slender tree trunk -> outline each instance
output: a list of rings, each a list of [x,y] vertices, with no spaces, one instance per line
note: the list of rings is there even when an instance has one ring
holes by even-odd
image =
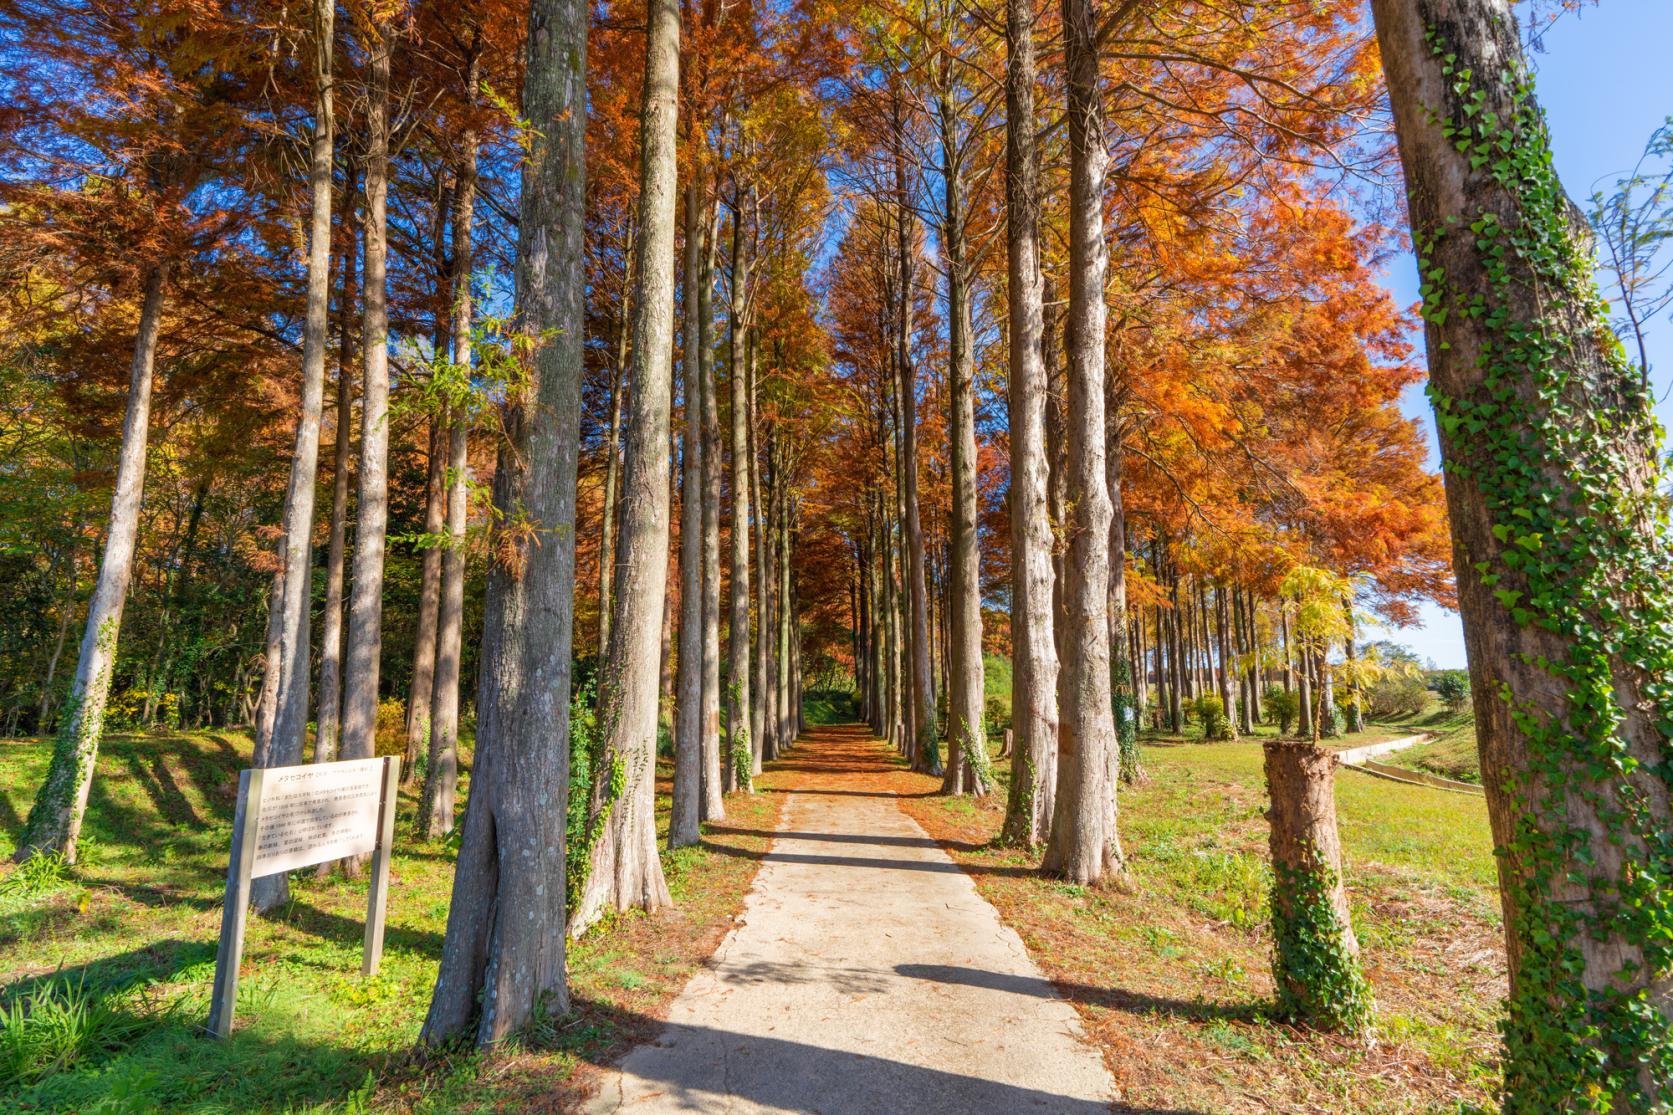
[[[321,629],[315,762],[335,761],[340,737],[342,698],[341,683],[344,589],[353,403],[352,345],[358,239],[353,230],[354,186],[351,172],[345,191],[342,220],[348,241],[344,258],[343,279],[338,311],[339,349],[333,477],[333,497],[328,539],[324,609]]]
[[[1106,480],[1111,506],[1108,549],[1108,618],[1110,650],[1112,715],[1117,738],[1119,778],[1123,784],[1138,785],[1145,781],[1138,745],[1137,703],[1134,696],[1134,666],[1129,649],[1127,595],[1125,574],[1127,549],[1126,522],[1121,486],[1124,474],[1124,455],[1115,414],[1117,392],[1110,388],[1105,402],[1111,412],[1106,414]]]
[[[405,743],[402,777],[409,782],[417,772],[419,750],[428,747],[436,658],[436,636],[441,589],[442,546],[428,544],[422,553],[419,601],[411,682],[404,725]],[[445,534],[448,496],[445,476],[451,449],[445,405],[431,416],[428,443],[424,527],[427,538],[436,540]],[[443,299],[444,307],[452,301],[452,274],[444,274],[440,285],[447,294]],[[450,358],[450,352],[444,347],[437,352],[438,358]],[[442,338],[452,331],[439,328],[435,331]]]
[[[760,459],[759,404],[752,344],[752,359],[746,363],[749,370],[749,478],[757,515],[758,527],[755,538],[757,581],[757,631],[754,668],[755,685],[751,716],[753,749],[752,756],[752,774],[759,775],[768,750],[766,709],[769,693],[768,665],[771,645],[769,540],[771,533],[771,510],[764,501]],[[875,641],[875,614],[871,612],[868,633],[870,641]]]
[[[45,780],[37,795],[15,857],[20,862],[40,852],[57,852],[73,864],[102,732],[124,604],[133,566],[143,492],[152,385],[169,265],[159,261],[146,273],[108,530],[65,714]]]
[[[526,514],[539,533],[538,545],[526,535],[511,539],[513,559],[492,564],[486,598],[475,758],[438,979],[420,1042],[434,1046],[471,1031],[478,1045],[494,1044],[521,1027],[542,1004],[557,1016],[569,1008],[565,974],[565,813],[551,804],[567,792],[573,614],[575,498],[583,369],[586,49],[590,7],[581,0],[531,0],[523,110],[533,125],[534,142],[523,168],[516,274],[520,325],[539,342],[532,359],[532,383],[505,404],[509,443],[501,448],[495,479],[495,505],[502,514]]]
[[[447,509],[447,544],[443,555],[438,609],[435,660],[429,728],[429,750],[424,797],[427,834],[432,840],[448,834],[454,826],[458,771],[458,738],[466,552],[464,548],[468,519],[470,403],[455,403],[448,416]],[[453,207],[452,359],[455,369],[471,369],[473,362],[473,227],[477,177],[477,133],[467,128],[460,137],[462,155]],[[474,33],[464,82],[466,103],[473,103],[479,78],[480,32]]]
[[[1220,666],[1217,677],[1224,714],[1231,737],[1236,739],[1238,719],[1237,691],[1235,687],[1237,671],[1233,651],[1229,621],[1226,589],[1222,586],[1215,590],[1215,616]]]
[[[1103,220],[1104,174],[1107,159],[1098,89],[1097,20],[1093,0],[1063,0],[1071,174],[1070,201],[1070,334],[1067,412],[1067,473],[1075,497],[1069,509],[1064,650],[1060,678],[1059,784],[1054,822],[1042,865],[1043,870],[1084,885],[1125,871],[1114,806],[1119,751],[1111,711],[1107,609],[1110,560],[1107,552],[1111,507],[1105,468],[1105,321],[1104,282],[1107,262]]]
[[[702,500],[702,656],[703,686],[701,710],[702,788],[701,817],[706,820],[721,820],[725,815],[721,769],[722,765],[720,656],[720,507],[722,496],[720,427],[712,339],[714,267],[717,234],[714,203],[705,203],[706,246],[699,267],[698,366],[701,432]]]
[[[680,363],[683,406],[679,572],[679,608],[675,732],[675,763],[668,844],[674,848],[698,844],[701,838],[699,825],[702,798],[703,626],[702,458],[699,338],[699,308],[700,258],[703,252],[702,183],[695,171],[685,190],[684,303],[683,349]]]
[[[946,229],[949,314],[949,425],[952,501],[949,522],[951,546],[949,611],[951,619],[949,701],[947,732],[949,754],[942,792],[984,794],[989,790],[985,740],[978,514],[974,404],[974,354],[972,348],[962,173],[956,137],[955,109],[945,92],[937,105],[946,178]]]
[[[728,325],[728,367],[730,386],[731,513],[728,672],[726,708],[727,738],[723,763],[725,784],[730,788],[750,788],[738,785],[738,752],[754,755],[756,737],[750,727],[751,687],[750,588],[749,378],[745,365],[747,344],[747,299],[749,284],[749,241],[746,235],[741,188],[733,214],[731,300]]]
[[[669,466],[680,31],[679,0],[650,0],[642,120],[643,154],[639,226],[641,273],[635,318],[634,385],[625,462],[621,565],[616,586],[617,612],[602,680],[600,729],[604,734],[603,756],[592,794],[589,822],[596,827],[589,868],[569,931],[578,936],[609,907],[656,909],[671,902],[657,852],[654,809],[654,771],[658,715],[658,643],[666,596],[669,540]],[[620,764],[624,777],[619,800],[611,801],[613,779],[604,775]]]
[[[1589,235],[1554,174],[1548,136],[1508,6],[1488,0],[1375,0],[1373,7],[1406,177],[1413,232],[1425,277],[1426,334],[1488,810],[1497,848],[1510,977],[1504,1070],[1506,1111],[1656,1111],[1673,1105],[1673,932],[1666,882],[1673,867],[1668,678],[1673,675],[1673,643],[1665,619],[1673,605],[1661,496],[1661,438],[1645,384],[1610,338],[1607,314],[1595,291]]]
[[[637,239],[636,233],[631,239],[625,262],[622,299],[615,360],[611,382],[611,408],[605,452],[606,464],[601,521],[599,584],[599,641],[597,653],[601,662],[607,653],[613,606],[612,596],[616,571],[616,543],[619,507],[620,448],[624,398],[628,390],[632,295],[636,280],[636,261]]]
[[[362,424],[358,481],[357,518],[344,667],[344,700],[341,753],[347,760],[374,756],[381,647],[381,622],[388,505],[388,350],[386,209],[388,181],[390,31],[383,23],[372,23],[368,50],[371,85],[368,104],[368,148],[365,164],[366,221],[365,226]]]
[[[1007,282],[1010,337],[1009,421],[1011,464],[1012,655],[1012,772],[1003,839],[1032,849],[1049,832],[1055,788],[1057,733],[1057,661],[1052,618],[1053,549],[1045,439],[1048,382],[1043,357],[1044,310],[1039,243],[1039,176],[1034,99],[1036,0],[1007,0],[1007,202],[1009,265]]]
[[[318,0],[311,9],[310,49],[315,89],[313,136],[310,148],[310,198],[309,243],[299,411],[285,506],[281,561],[283,578],[271,607],[279,610],[277,653],[269,656],[264,669],[273,679],[263,684],[274,693],[274,714],[262,724],[268,735],[257,734],[254,765],[264,767],[293,765],[302,761],[308,717],[312,540],[329,324],[334,126],[332,71],[334,5]],[[260,911],[269,910],[289,900],[285,874],[255,879],[251,889],[251,906]]]

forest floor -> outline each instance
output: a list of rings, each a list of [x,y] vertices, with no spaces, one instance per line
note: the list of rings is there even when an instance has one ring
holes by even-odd
[[[233,1037],[222,1044],[200,1034],[213,974],[238,769],[248,764],[251,741],[241,733],[213,732],[109,737],[101,749],[82,844],[82,862],[73,870],[19,871],[8,862],[52,747],[49,740],[0,740],[0,991],[0,1110],[156,1113],[569,1110],[596,1084],[597,1071],[656,1030],[667,1007],[732,925],[774,829],[782,796],[770,792],[728,799],[729,822],[707,826],[704,846],[662,856],[676,908],[651,915],[617,915],[568,948],[574,1013],[536,1026],[517,1046],[491,1057],[459,1052],[418,1063],[409,1055],[426,1011],[440,953],[452,881],[454,845],[413,839],[416,786],[403,791],[382,971],[369,981],[359,975],[366,883],[296,874],[289,906],[249,923]],[[662,764],[658,813],[665,830],[669,771]]]
[[[667,1029],[628,1055],[589,1111],[667,1115],[696,1110],[755,1115],[782,1112],[863,1115],[900,1111],[928,1115],[1000,1115],[1036,1111],[1062,1115],[1108,1115],[1115,1084],[1071,1006],[1050,986],[1016,934],[978,894],[972,879],[898,805],[895,770],[862,726],[812,727],[774,768],[788,775],[780,828],[735,929],[671,1008]]]
[[[1506,987],[1501,925],[1485,804],[1478,798],[1364,777],[1342,776],[1336,785],[1346,880],[1366,971],[1377,999],[1377,1031],[1370,1041],[1345,1040],[1296,1028],[1273,1019],[1267,903],[1270,883],[1261,749],[1256,742],[1206,743],[1173,740],[1146,743],[1147,783],[1121,794],[1121,830],[1132,873],[1128,889],[1076,887],[1018,870],[1034,862],[1026,853],[992,846],[1002,821],[1004,788],[983,800],[934,796],[938,781],[901,770],[894,776],[902,806],[972,874],[980,891],[1022,937],[1040,966],[1080,1012],[1123,1091],[1123,1112],[1453,1113],[1488,1103],[1496,1083],[1496,1024]]]
[[[0,865],[0,1089],[7,1111],[567,1111],[611,1078],[621,1056],[658,1033],[670,1009],[733,927],[792,793],[830,776],[808,768],[806,744],[772,766],[755,795],[729,798],[729,822],[709,827],[704,847],[664,855],[676,909],[614,918],[569,948],[575,1013],[537,1025],[517,1046],[488,1057],[460,1052],[418,1063],[408,1056],[428,1001],[446,918],[453,848],[414,842],[402,822],[383,971],[371,981],[357,975],[365,884],[301,877],[289,906],[250,925],[235,1037],[219,1044],[199,1036],[212,970],[237,769],[248,763],[248,738],[227,732],[115,737],[101,751],[81,865],[71,871],[26,873]],[[1122,795],[1122,829],[1133,872],[1130,890],[1080,888],[1037,877],[1026,854],[994,847],[1004,792],[982,800],[940,798],[937,780],[909,773],[881,743],[868,743],[866,770],[842,773],[863,794],[887,794],[961,865],[1080,1018],[1132,1112],[1453,1112],[1487,1101],[1495,1084],[1495,1024],[1504,990],[1502,942],[1484,803],[1476,798],[1367,778],[1340,778],[1338,798],[1350,897],[1379,1011],[1375,1041],[1348,1041],[1295,1029],[1271,1019],[1264,797],[1258,744],[1154,741],[1143,750],[1150,781]],[[49,741],[0,741],[0,856],[11,850],[51,747]],[[831,867],[833,885],[852,888],[851,868]]]

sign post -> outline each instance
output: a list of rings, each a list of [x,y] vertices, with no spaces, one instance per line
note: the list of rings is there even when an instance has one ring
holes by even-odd
[[[230,1034],[236,1001],[236,993],[252,880],[320,863],[371,853],[373,858],[362,971],[366,975],[375,974],[381,961],[400,764],[398,756],[277,768],[258,768],[241,771],[212,998],[207,1030],[220,1039]]]

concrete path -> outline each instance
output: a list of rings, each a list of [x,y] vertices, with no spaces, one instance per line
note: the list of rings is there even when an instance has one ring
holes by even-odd
[[[775,842],[756,879],[740,924],[723,941],[710,968],[694,977],[671,1008],[669,1023],[657,1041],[632,1050],[587,1110],[640,1114],[678,1112],[957,1115],[1044,1113],[1100,1115],[1109,1111],[1116,1091],[1099,1053],[1085,1041],[1077,1014],[1055,992],[966,874],[868,776],[881,771],[875,746],[853,732],[828,730],[799,745],[789,762],[806,773],[808,785],[789,795]]]
[[[1436,738],[1432,733],[1421,733],[1416,735],[1338,751],[1337,755],[1340,762],[1346,765],[1355,765],[1390,754],[1405,750]]]

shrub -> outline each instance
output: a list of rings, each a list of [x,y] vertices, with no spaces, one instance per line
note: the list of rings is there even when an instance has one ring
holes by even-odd
[[[1385,671],[1366,691],[1367,710],[1374,719],[1395,719],[1414,716],[1422,712],[1427,701],[1427,690],[1419,675],[1405,672]]]
[[[1287,735],[1299,716],[1299,699],[1297,694],[1278,685],[1269,685],[1263,696],[1264,707],[1268,716],[1277,719],[1281,735]]]
[[[1458,713],[1470,699],[1470,688],[1467,673],[1459,670],[1447,670],[1440,673],[1435,677],[1430,687],[1445,704],[1450,712]]]
[[[1192,701],[1192,709],[1203,728],[1203,739],[1208,740],[1228,740],[1233,738],[1232,725],[1225,713],[1223,704],[1220,698],[1214,695],[1203,695]]]
[[[389,697],[380,701],[377,707],[375,730],[375,756],[403,755],[405,751],[406,710],[404,701],[395,697]]]

